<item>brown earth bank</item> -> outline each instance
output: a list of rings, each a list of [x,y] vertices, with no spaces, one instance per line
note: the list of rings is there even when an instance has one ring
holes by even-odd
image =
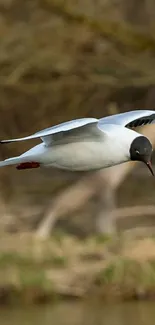
[[[121,235],[113,238],[102,236],[90,237],[84,240],[80,240],[75,237],[65,235],[61,233],[55,233],[52,238],[45,240],[40,239],[31,234],[10,235],[6,235],[1,234],[0,239],[0,305],[6,305],[23,303],[29,304],[52,303],[64,299],[98,299],[105,301],[119,301],[149,299],[155,299],[155,237],[135,238],[128,235]]]

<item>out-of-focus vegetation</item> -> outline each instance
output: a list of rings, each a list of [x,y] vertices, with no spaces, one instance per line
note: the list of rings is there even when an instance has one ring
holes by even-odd
[[[83,116],[94,116],[99,117],[119,111],[138,108],[154,108],[154,55],[155,51],[154,28],[154,4],[149,0],[140,2],[130,1],[129,5],[126,0],[110,1],[68,1],[38,0],[29,1],[7,0],[0,2],[0,25],[1,43],[0,66],[1,70],[0,81],[0,137],[5,138],[23,136],[62,121]],[[1,223],[13,224],[15,229],[26,228],[33,220],[35,225],[40,221],[53,197],[62,189],[78,179],[79,175],[60,173],[52,170],[42,171],[27,171],[20,173],[13,168],[0,170],[2,213]],[[1,147],[0,153],[1,159],[9,156],[18,154],[34,145],[37,142],[32,141]]]
[[[0,138],[20,137],[69,119],[87,116],[98,117],[134,109],[155,109],[155,3],[150,0],[107,0],[78,0],[0,0],[0,131]],[[46,287],[53,294],[59,291],[59,280],[63,279],[61,290],[67,295],[68,282],[74,275],[74,268],[78,270],[82,278],[78,295],[99,285],[103,294],[102,288],[108,286],[110,293],[118,292],[125,296],[122,290],[131,290],[133,298],[135,292],[154,292],[154,262],[140,263],[136,257],[133,263],[119,250],[113,254],[113,258],[109,260],[109,253],[104,254],[104,243],[93,244],[97,255],[103,249],[101,260],[88,262],[77,254],[87,254],[88,242],[77,239],[68,245],[73,249],[67,253],[63,251],[62,244],[55,246],[55,241],[45,237],[54,236],[55,227],[63,230],[63,234],[69,232],[77,236],[95,235],[96,232],[111,233],[130,228],[146,231],[145,226],[154,234],[154,198],[155,192],[154,181],[140,163],[138,166],[128,165],[93,174],[71,173],[52,170],[31,170],[20,172],[13,167],[0,170],[0,201],[1,207],[0,230],[6,234],[5,240],[0,239],[0,268],[2,282],[9,286],[9,278],[17,290],[32,284],[34,294],[41,287]],[[29,141],[0,147],[0,159],[18,154],[34,145],[38,141]],[[29,247],[29,240],[21,242],[19,235],[7,235],[13,232],[22,233],[27,231],[45,238],[46,243],[36,241],[35,254],[30,256],[33,245]],[[141,131],[148,135],[155,145],[155,127]],[[27,258],[23,252],[18,257],[20,245],[29,253]],[[76,296],[76,281],[73,280],[73,290]],[[136,282],[137,271],[142,277]],[[11,253],[11,247],[15,241],[14,253]],[[45,257],[39,250],[46,252]],[[87,288],[83,287],[84,282]]]
[[[32,304],[59,301],[63,299],[87,299],[91,301],[94,297],[98,298],[102,301],[114,301],[154,299],[155,293],[155,244],[154,237],[148,238],[139,238],[131,240],[130,236],[115,236],[111,237],[99,236],[94,236],[81,241],[76,237],[57,234],[55,233],[52,239],[43,242],[30,235],[24,235],[2,236],[1,241],[0,264],[0,304],[22,304],[20,303]]]

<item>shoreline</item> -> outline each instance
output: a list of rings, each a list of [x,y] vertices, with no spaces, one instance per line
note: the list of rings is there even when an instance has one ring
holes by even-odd
[[[102,236],[90,237],[84,240],[80,240],[72,236],[59,234],[55,234],[50,238],[45,240],[37,238],[31,234],[12,234],[14,235],[3,234],[0,238],[0,305],[7,305],[21,303],[32,304],[51,303],[62,300],[66,301],[71,299],[88,300],[92,297],[98,299],[105,301],[148,300],[155,300],[155,238],[151,237],[137,238],[125,238],[124,234],[113,238]]]

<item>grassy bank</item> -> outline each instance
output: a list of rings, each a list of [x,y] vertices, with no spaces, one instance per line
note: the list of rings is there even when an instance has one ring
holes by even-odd
[[[30,234],[14,235],[5,235],[1,234],[0,245],[0,304],[28,303],[28,304],[52,302],[61,299],[90,299],[90,297],[107,300],[149,299],[155,299],[155,238],[150,238],[132,239],[125,236],[121,236],[113,238],[100,237],[93,237],[83,240],[57,233],[51,239],[43,240],[36,238]]]

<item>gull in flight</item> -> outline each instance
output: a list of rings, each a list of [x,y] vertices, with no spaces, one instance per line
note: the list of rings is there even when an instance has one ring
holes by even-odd
[[[0,141],[1,144],[16,142],[40,138],[42,142],[19,156],[6,159],[0,162],[0,167],[11,165],[15,165],[18,170],[31,168],[46,167],[54,167],[74,171],[87,171],[96,170],[109,167],[130,161],[140,161],[146,164],[153,176],[154,174],[151,163],[152,150],[152,145],[147,137],[144,136],[132,129],[143,125],[155,123],[155,111],[149,110],[137,110],[124,113],[113,115],[98,119],[96,118],[83,118],[65,122],[60,124],[43,130],[22,138]]]

